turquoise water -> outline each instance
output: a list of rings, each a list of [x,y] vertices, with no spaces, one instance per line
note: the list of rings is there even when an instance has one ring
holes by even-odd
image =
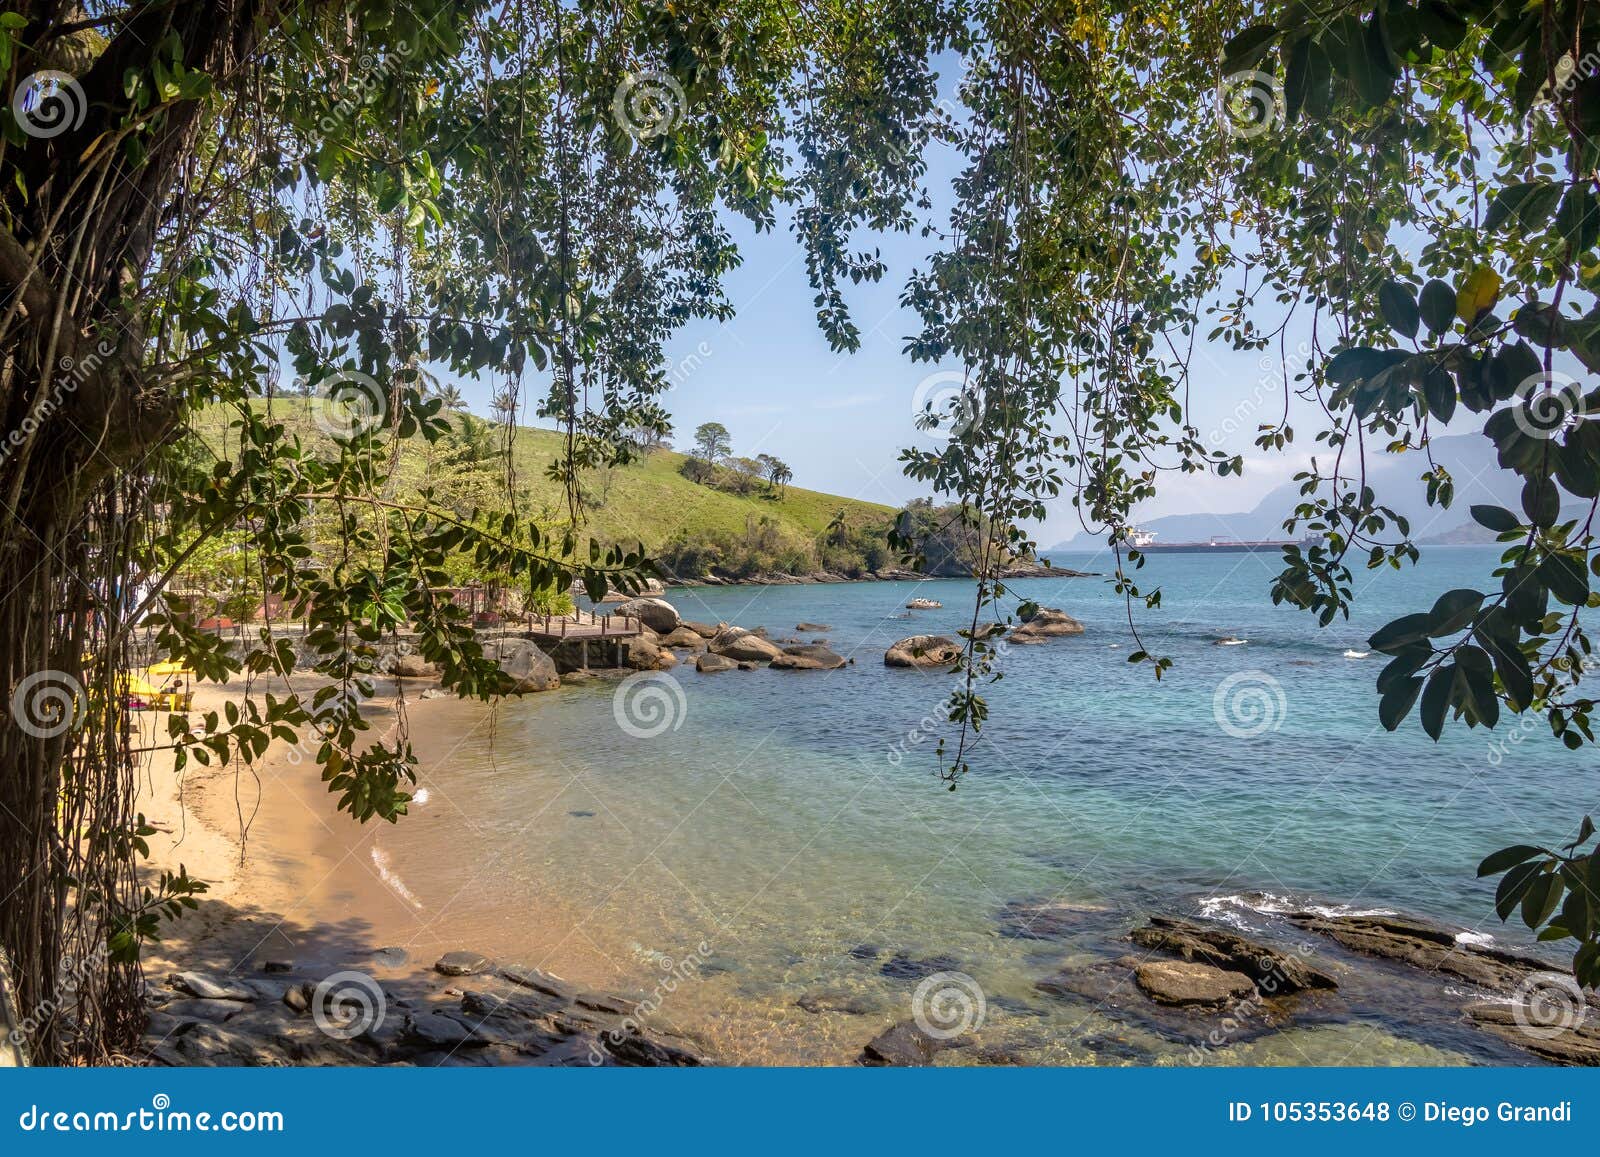
[[[1433,548],[1418,569],[1358,576],[1358,612],[1329,629],[1266,598],[1275,555],[1152,556],[1143,578],[1163,588],[1163,608],[1136,615],[1148,649],[1176,662],[1161,683],[1125,658],[1133,647],[1121,600],[1101,578],[1017,581],[1016,593],[1078,616],[1086,634],[1008,650],[970,776],[951,794],[936,780],[933,750],[949,675],[884,668],[884,648],[910,633],[955,633],[970,615],[970,584],[957,581],[685,590],[668,595],[686,618],[767,627],[772,636],[824,637],[792,629],[802,621],[829,624],[828,642],[855,663],[836,672],[696,672],[689,663],[648,684],[599,682],[509,704],[451,742],[431,780],[425,820],[383,835],[384,855],[421,905],[416,943],[483,948],[555,964],[576,948],[606,959],[614,977],[648,993],[685,960],[699,975],[658,1000],[662,1021],[699,1034],[730,1060],[848,1061],[881,1026],[906,1017],[913,981],[892,975],[895,954],[970,974],[988,996],[980,1048],[960,1055],[1054,1063],[1158,1063],[1181,1058],[1181,1046],[1034,987],[1061,966],[1106,953],[1106,938],[1152,912],[1213,913],[1251,924],[1253,914],[1227,900],[1243,894],[1426,914],[1517,942],[1489,911],[1493,885],[1473,879],[1478,858],[1505,843],[1562,839],[1597,801],[1588,753],[1568,753],[1541,728],[1451,729],[1437,746],[1412,722],[1393,735],[1377,726],[1373,685],[1383,657],[1349,658],[1375,627],[1455,586],[1490,584],[1493,548]],[[1480,1060],[1454,1038],[1381,1026],[1302,1028],[1229,1050],[1232,1063]],[[1046,941],[1005,936],[1005,906],[1032,900],[1107,909],[1077,933]],[[1057,564],[1104,571],[1109,559],[1059,556]],[[941,600],[944,610],[905,612],[912,595]]]

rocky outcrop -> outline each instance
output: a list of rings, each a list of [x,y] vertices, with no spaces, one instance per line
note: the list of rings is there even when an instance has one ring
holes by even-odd
[[[148,994],[152,1008],[144,1039],[143,1056],[153,1064],[173,1066],[381,1065],[690,1066],[703,1063],[690,1040],[642,1027],[639,1003],[609,994],[582,992],[561,979],[535,969],[507,965],[496,972],[478,953],[449,953],[442,960],[475,964],[473,977],[471,990],[439,988],[450,981],[380,982],[364,974],[334,969],[330,976],[247,977],[186,973]],[[200,998],[191,994],[200,991],[229,991],[249,999]]]
[[[692,631],[705,640],[709,640],[717,635],[720,629],[718,625],[682,620],[680,626]]]
[[[641,597],[624,602],[617,607],[615,613],[637,619],[653,631],[664,635],[673,631],[679,626],[680,618],[677,609],[663,599],[650,597]]]
[[[1493,991],[1511,992],[1532,974],[1549,971],[1551,966],[1539,959],[1487,945],[1459,941],[1455,931],[1430,922],[1398,915],[1369,915],[1353,916],[1294,913],[1288,918],[1298,926],[1329,937],[1352,951],[1399,961],[1425,970],[1452,974]]]
[[[1032,618],[1016,627],[1008,637],[1012,643],[1034,643],[1057,637],[1082,634],[1084,630],[1083,624],[1061,610],[1054,608],[1039,608]]]
[[[502,671],[510,680],[513,693],[525,693],[552,690],[560,686],[560,677],[555,661],[529,640],[505,640],[496,645],[493,657]]]
[[[771,667],[775,670],[828,670],[845,666],[845,659],[825,646],[810,644],[798,644],[784,647],[781,655],[772,660]]]
[[[696,660],[695,665],[697,670],[703,673],[712,673],[736,669],[738,664],[735,660],[713,653],[707,652],[699,655]]]
[[[661,649],[650,632],[643,632],[628,640],[626,662],[629,667],[637,671],[655,670],[661,666]]]
[[[909,600],[904,606],[908,609],[941,609],[943,604],[937,600],[921,597],[917,597]]]
[[[712,653],[739,661],[769,662],[783,654],[782,648],[752,631],[730,626],[719,630],[709,642],[708,648]]]
[[[1129,936],[1138,945],[1193,961],[1199,961],[1218,968],[1242,973],[1269,992],[1283,994],[1315,989],[1333,990],[1339,986],[1333,976],[1311,966],[1298,956],[1246,938],[1229,928],[1199,924],[1171,917],[1153,916],[1147,926],[1135,929]]]
[[[888,666],[910,668],[942,667],[951,665],[962,653],[961,645],[948,637],[933,635],[917,635],[900,640],[887,649],[884,662]]]
[[[434,965],[435,971],[445,976],[461,976],[472,975],[492,968],[492,961],[481,954],[470,952],[456,951],[444,954]]]
[[[1470,1005],[1465,1010],[1471,1023],[1508,1043],[1555,1063],[1567,1065],[1600,1066],[1600,1017],[1592,1008],[1585,1012],[1574,1005],[1557,1007],[1554,1021],[1547,1024],[1548,1010],[1543,1018],[1509,1004],[1484,1002]]]

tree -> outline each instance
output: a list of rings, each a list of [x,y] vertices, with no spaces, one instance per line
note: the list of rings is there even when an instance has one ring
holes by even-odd
[[[716,422],[708,422],[697,427],[694,436],[694,453],[696,457],[714,466],[731,453],[731,437],[725,426]]]

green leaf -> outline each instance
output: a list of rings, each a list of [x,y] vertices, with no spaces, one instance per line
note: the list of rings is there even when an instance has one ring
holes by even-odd
[[[1489,855],[1482,860],[1477,871],[1478,878],[1498,874],[1542,854],[1542,848],[1530,845],[1512,845]]]
[[[1404,647],[1422,640],[1428,636],[1431,617],[1427,614],[1418,613],[1405,616],[1390,622],[1369,637],[1368,644],[1372,649],[1392,654]]]
[[[1421,707],[1421,721],[1425,732],[1436,742],[1441,733],[1455,679],[1456,669],[1454,663],[1444,663],[1434,669],[1423,692]]]
[[[1512,912],[1521,901],[1528,887],[1541,870],[1542,865],[1535,863],[1523,863],[1510,869],[1502,879],[1496,891],[1495,910],[1498,917],[1503,921],[1507,920]]]
[[[1424,680],[1418,676],[1411,676],[1393,684],[1380,698],[1379,709],[1379,718],[1384,728],[1389,731],[1394,731],[1410,712],[1424,685]]]
[[[1420,315],[1430,331],[1435,334],[1447,332],[1454,323],[1456,307],[1456,292],[1450,285],[1440,279],[1432,279],[1424,285],[1420,298]]]
[[[1514,513],[1502,507],[1484,504],[1470,506],[1471,517],[1482,526],[1498,533],[1503,533],[1519,529],[1521,525],[1520,521]]]
[[[1559,516],[1560,504],[1559,491],[1550,478],[1536,477],[1527,479],[1522,492],[1522,504],[1524,511],[1532,525],[1543,528],[1553,526]]]
[[[1410,287],[1390,279],[1379,288],[1379,304],[1385,323],[1408,339],[1415,337],[1419,329],[1420,313],[1416,300]]]
[[[1439,597],[1427,616],[1428,622],[1427,635],[1434,637],[1450,634],[1463,630],[1472,623],[1482,604],[1484,596],[1481,592],[1466,588],[1458,588],[1446,592]]]
[[[1524,923],[1531,929],[1536,929],[1546,921],[1554,911],[1562,895],[1563,883],[1558,874],[1551,873],[1535,877],[1528,886],[1522,904],[1521,913]]]

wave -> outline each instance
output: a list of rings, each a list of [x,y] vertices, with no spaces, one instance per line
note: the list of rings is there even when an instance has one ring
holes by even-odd
[[[379,877],[394,893],[406,902],[419,909],[423,909],[423,904],[406,886],[403,880],[391,869],[389,855],[374,845],[370,851],[370,856]]]
[[[1244,929],[1251,927],[1245,914],[1276,916],[1304,913],[1327,917],[1385,916],[1398,914],[1394,909],[1333,903],[1321,903],[1265,892],[1246,893],[1204,897],[1198,902],[1201,916]]]
[[[1352,649],[1348,649],[1343,652],[1343,656],[1348,659],[1360,659],[1368,657],[1371,652],[1365,651],[1360,651]]]

